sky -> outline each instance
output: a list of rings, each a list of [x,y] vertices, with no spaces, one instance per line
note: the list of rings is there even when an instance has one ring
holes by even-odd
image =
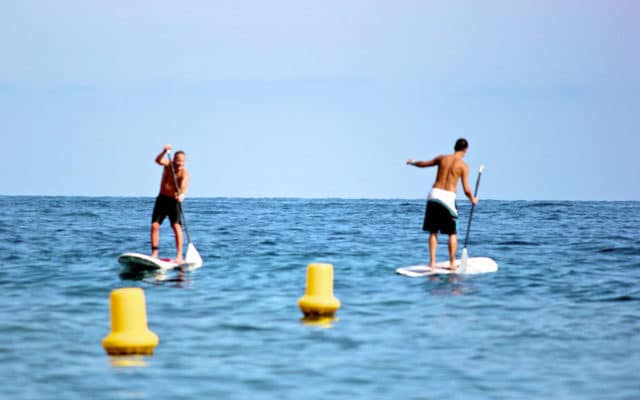
[[[455,139],[468,138],[469,181],[474,185],[480,164],[485,166],[478,195],[480,199],[517,200],[640,200],[639,128],[640,124],[640,1],[631,0],[379,1],[371,0],[177,1],[1,0],[0,5],[0,130],[4,147],[5,179],[1,195],[156,196],[162,169],[153,162],[165,143],[187,152],[191,197],[425,198],[435,177],[435,169],[407,167],[406,159],[427,160],[453,151]]]

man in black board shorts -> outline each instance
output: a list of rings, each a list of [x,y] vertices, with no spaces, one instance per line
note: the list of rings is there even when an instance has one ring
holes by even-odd
[[[183,201],[187,191],[189,183],[189,174],[185,167],[186,159],[186,154],[182,151],[177,151],[173,158],[173,168],[178,187],[176,187],[170,162],[165,156],[171,149],[172,145],[165,145],[162,152],[156,157],[155,162],[164,167],[161,182],[160,191],[156,199],[152,216],[151,233],[151,239],[152,257],[158,257],[158,249],[160,233],[160,227],[165,218],[168,216],[175,236],[176,246],[176,262],[180,264],[183,260],[182,252],[183,245],[182,223],[180,216],[178,205]]]
[[[453,154],[445,155],[440,155],[429,161],[418,161],[408,160],[406,164],[422,168],[434,166],[438,166],[437,176],[427,200],[423,230],[430,232],[429,241],[430,267],[434,269],[436,261],[437,235],[439,231],[449,236],[448,246],[450,262],[450,269],[456,270],[455,261],[457,246],[457,222],[458,214],[455,204],[457,184],[461,179],[464,192],[473,204],[477,204],[478,200],[472,193],[468,180],[468,166],[462,159],[466,154],[468,147],[468,141],[462,138],[456,141]]]

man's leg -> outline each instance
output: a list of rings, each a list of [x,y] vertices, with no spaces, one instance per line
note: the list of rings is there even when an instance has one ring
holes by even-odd
[[[434,269],[436,261],[437,237],[437,232],[430,232],[429,241],[429,247],[430,263],[430,267]]]
[[[453,235],[449,235],[449,241],[448,245],[450,261],[450,268],[454,270],[456,269],[455,263],[456,259],[457,245],[458,243],[456,234],[451,234]]]
[[[159,235],[160,229],[160,223],[156,222],[153,222],[151,226],[151,247],[152,251],[151,256],[157,258],[158,256]]]
[[[176,262],[181,263],[183,262],[182,251],[183,253],[183,237],[182,228],[180,224],[175,222],[172,226],[175,235],[176,249]]]

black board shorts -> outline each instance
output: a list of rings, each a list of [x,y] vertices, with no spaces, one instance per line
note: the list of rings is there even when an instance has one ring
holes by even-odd
[[[427,231],[431,233],[437,232],[439,231],[444,234],[452,235],[457,233],[457,217],[453,216],[449,210],[442,204],[436,201],[431,201],[427,200],[425,215],[423,225],[423,231]]]
[[[178,201],[174,198],[168,196],[162,195],[158,195],[156,199],[153,211],[152,218],[152,223],[157,222],[161,224],[167,216],[168,217],[172,225],[176,223],[181,224]]]

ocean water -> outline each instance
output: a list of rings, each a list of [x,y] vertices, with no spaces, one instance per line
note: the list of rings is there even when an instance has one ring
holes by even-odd
[[[191,238],[206,263],[201,269],[185,275],[129,279],[121,276],[116,256],[127,251],[148,252],[149,220],[154,198],[0,197],[0,247],[4,262],[0,271],[0,399],[331,399],[639,399],[640,391],[640,202],[575,202],[481,201],[475,209],[468,248],[470,256],[490,256],[501,268],[495,274],[409,278],[394,274],[395,268],[427,261],[427,236],[421,232],[424,200],[191,199],[184,204]],[[161,340],[152,357],[108,357],[100,342],[110,332],[109,293],[120,287],[142,287],[145,292],[149,327]],[[343,304],[334,321],[324,325],[306,324],[296,304],[304,293],[306,266],[311,262],[332,262],[335,270],[335,294]],[[173,234],[166,221],[161,233],[161,256],[173,256]],[[460,248],[467,223],[470,203],[460,202]],[[446,259],[446,237],[441,237],[438,259]]]

